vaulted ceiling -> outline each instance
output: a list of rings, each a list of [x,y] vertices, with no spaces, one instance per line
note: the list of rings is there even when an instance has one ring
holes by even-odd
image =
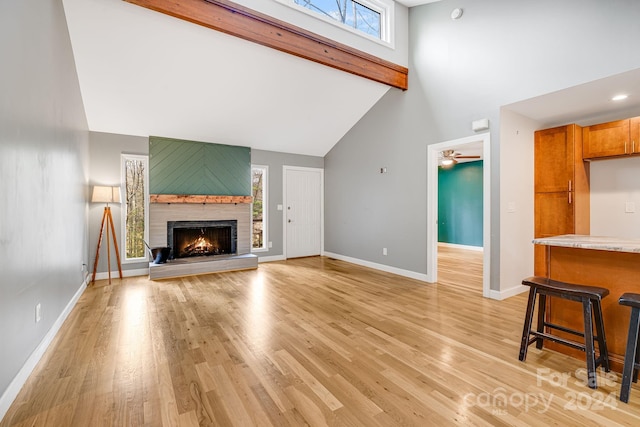
[[[259,149],[319,156],[324,156],[390,88],[385,85],[184,21],[119,0],[63,0],[84,104],[90,131],[142,136],[151,135],[246,146]],[[590,124],[583,120],[595,116],[601,121],[640,108],[638,69],[629,72],[515,104],[506,107],[549,126],[576,121],[580,124]],[[630,99],[619,106],[610,102],[606,95],[613,91],[625,91],[631,95]],[[398,0],[405,6],[429,3],[433,0]]]
[[[359,119],[389,90],[389,86],[337,70],[118,0],[63,0],[84,104],[90,131],[143,136],[151,135],[246,146],[259,149],[320,156],[324,156]]]

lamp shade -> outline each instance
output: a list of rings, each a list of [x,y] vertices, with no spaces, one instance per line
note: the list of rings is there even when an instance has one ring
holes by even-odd
[[[106,186],[94,186],[91,201],[97,203],[121,203],[120,187],[116,186],[112,187]]]

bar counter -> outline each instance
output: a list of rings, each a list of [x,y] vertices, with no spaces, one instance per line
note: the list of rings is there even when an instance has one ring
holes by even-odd
[[[548,278],[570,283],[603,287],[609,289],[610,294],[602,300],[602,305],[607,345],[610,355],[612,369],[621,373],[623,363],[630,313],[630,308],[618,305],[618,299],[624,292],[633,292],[640,293],[640,239],[630,239],[611,237],[580,235],[562,235],[553,237],[533,239],[533,244],[546,246],[547,258],[546,273]],[[577,303],[552,297],[548,307],[549,318],[551,322],[579,329],[583,328],[582,307]],[[546,347],[584,360],[584,353],[555,343],[545,343]],[[565,338],[577,339],[567,334]]]

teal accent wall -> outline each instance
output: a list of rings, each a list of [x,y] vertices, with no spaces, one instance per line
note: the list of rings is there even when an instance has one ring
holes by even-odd
[[[149,180],[150,194],[186,194],[209,195],[232,195],[251,196],[251,149],[247,147],[233,146],[151,136],[149,140]]]
[[[449,169],[439,168],[438,175],[438,241],[448,243],[480,247],[483,247],[483,161],[474,161],[476,162],[460,163]]]

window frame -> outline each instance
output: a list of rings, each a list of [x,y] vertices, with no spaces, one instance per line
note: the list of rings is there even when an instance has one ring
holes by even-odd
[[[123,196],[121,207],[121,250],[121,263],[149,262],[149,254],[146,250],[143,257],[127,258],[126,241],[126,214],[127,210],[126,193],[126,173],[125,164],[127,160],[134,160],[138,161],[142,160],[144,163],[144,172],[143,176],[144,184],[144,207],[145,211],[144,218],[144,238],[145,242],[149,242],[149,156],[145,155],[121,153],[121,193]]]
[[[353,0],[356,2],[376,12],[380,13],[380,39],[341,22],[330,18],[322,14],[309,9],[295,3],[294,0],[275,0],[281,3],[317,19],[319,19],[332,25],[345,30],[362,37],[380,44],[393,47],[394,43],[393,39],[394,27],[394,2],[390,0]]]
[[[253,245],[253,200],[252,200],[250,213],[251,219],[251,252],[269,252],[268,231],[269,227],[268,226],[268,184],[269,166],[267,165],[251,164],[251,187],[253,192],[253,173],[254,169],[263,169],[262,190],[262,203],[263,207],[262,212],[263,234],[263,246],[260,248],[254,248]]]

